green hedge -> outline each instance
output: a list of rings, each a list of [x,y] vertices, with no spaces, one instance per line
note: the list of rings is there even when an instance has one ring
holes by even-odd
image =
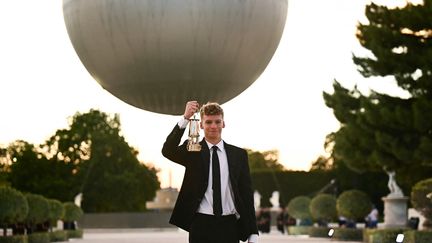
[[[28,235],[28,243],[49,243],[50,241],[50,237],[49,233],[33,233]]]
[[[257,190],[261,195],[261,205],[266,206],[271,206],[269,199],[274,191],[279,191],[280,195],[280,205],[287,205],[292,198],[302,195],[313,197],[325,186],[333,179],[336,179],[336,185],[339,192],[341,192],[352,189],[357,189],[363,191],[369,195],[372,201],[382,213],[382,197],[386,196],[389,192],[387,187],[388,177],[384,172],[367,172],[360,174],[351,171],[340,165],[340,172],[334,171],[313,171],[309,172],[303,171],[287,171],[279,172],[269,171],[251,172],[253,190]],[[410,187],[407,189],[403,188],[405,193],[410,193]]]
[[[17,236],[12,236],[0,237],[0,243],[28,243],[28,237],[25,235],[15,235]]]
[[[352,228],[335,228],[335,230],[333,236],[334,239],[345,241],[362,241],[363,239],[363,231],[362,229]]]
[[[49,233],[51,243],[52,242],[57,242],[68,241],[68,235],[67,231],[61,230],[57,230],[59,231],[54,231]]]
[[[396,242],[396,239],[397,235],[403,233],[404,229],[392,228],[390,229],[380,229],[370,230],[369,237],[369,243],[392,243]]]
[[[421,231],[412,230],[408,231],[405,231],[404,234],[405,237],[403,242],[406,243],[431,243],[432,241],[432,231]]]
[[[312,228],[312,226],[288,226],[288,230],[287,231],[289,235],[309,235],[310,228]]]
[[[311,227],[309,230],[309,236],[312,237],[329,238],[328,233],[330,229],[331,228],[325,227]]]
[[[83,238],[83,231],[82,229],[78,229],[76,230],[66,230],[67,234],[67,237],[70,239],[78,239]]]

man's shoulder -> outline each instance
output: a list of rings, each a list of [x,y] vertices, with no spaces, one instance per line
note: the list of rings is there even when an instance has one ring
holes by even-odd
[[[239,153],[246,153],[246,150],[237,146],[230,144],[229,144],[224,141],[224,144],[225,148]]]

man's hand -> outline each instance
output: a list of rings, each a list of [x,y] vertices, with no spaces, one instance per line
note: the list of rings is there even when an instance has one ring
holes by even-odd
[[[186,104],[184,115],[185,120],[186,119],[190,119],[199,109],[199,103],[196,101],[188,101]]]

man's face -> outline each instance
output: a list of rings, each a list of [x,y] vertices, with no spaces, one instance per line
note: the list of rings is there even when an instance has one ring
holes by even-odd
[[[204,135],[207,140],[218,142],[221,138],[222,128],[226,127],[225,126],[222,115],[203,115],[203,116],[200,123],[201,129],[205,130],[204,131]]]

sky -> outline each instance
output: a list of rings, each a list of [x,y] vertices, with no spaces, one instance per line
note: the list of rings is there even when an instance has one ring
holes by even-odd
[[[308,170],[312,162],[320,155],[325,155],[323,144],[326,135],[338,130],[339,126],[330,109],[325,106],[322,96],[323,91],[331,92],[334,79],[351,89],[356,83],[361,91],[367,92],[371,89],[391,93],[401,93],[391,78],[366,80],[360,75],[352,61],[352,54],[363,55],[369,54],[359,44],[355,36],[357,21],[366,21],[364,10],[367,0],[348,1],[344,0],[288,0],[287,20],[281,41],[271,61],[263,73],[249,88],[233,99],[222,105],[224,109],[226,126],[221,137],[227,142],[242,147],[262,151],[275,149],[279,151],[279,161],[289,170]],[[159,176],[162,187],[180,187],[184,169],[164,158],[160,152],[163,142],[180,117],[147,112],[124,103],[102,88],[90,75],[80,61],[69,39],[63,17],[61,0],[2,0],[0,6],[0,146],[6,146],[19,138],[35,144],[42,144],[59,129],[67,128],[69,120],[76,112],[84,113],[94,108],[110,114],[119,113],[121,121],[122,134],[130,145],[139,150],[139,159],[160,169]],[[380,0],[375,3],[403,5],[405,0]]]

